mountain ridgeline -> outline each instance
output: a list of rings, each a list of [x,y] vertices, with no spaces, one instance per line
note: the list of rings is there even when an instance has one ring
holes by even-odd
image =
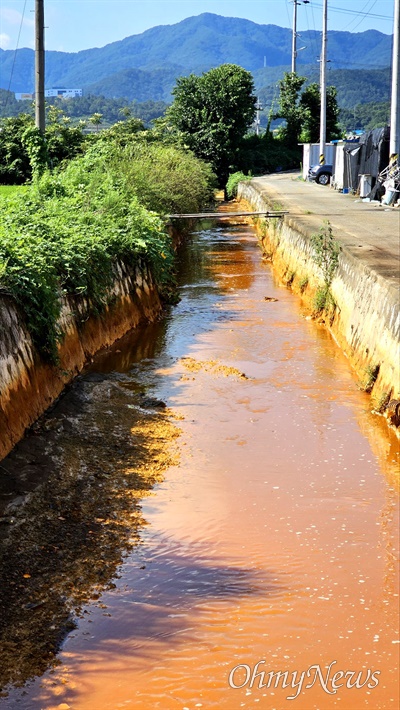
[[[141,101],[171,101],[171,92],[177,77],[194,73],[198,74],[224,63],[238,64],[253,73],[257,91],[262,93],[265,99],[273,97],[273,88],[284,72],[290,70],[291,54],[291,30],[273,25],[260,25],[244,19],[226,17],[205,13],[168,26],[159,26],[102,47],[71,53],[46,51],[46,88],[57,87],[82,88],[85,93],[100,94],[107,97]],[[392,37],[374,30],[357,33],[332,31],[328,32],[329,82],[338,88],[340,105],[350,108],[357,103],[388,100],[389,94]],[[24,48],[16,51],[0,50],[0,88],[7,89],[12,75],[10,90],[17,92],[32,92],[34,87],[34,51]],[[305,48],[298,56],[298,72],[313,80],[317,77],[321,40],[320,32],[310,30],[301,33],[301,41]]]

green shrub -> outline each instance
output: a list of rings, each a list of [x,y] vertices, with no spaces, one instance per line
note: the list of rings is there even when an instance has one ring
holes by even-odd
[[[332,294],[330,288],[334,275],[338,267],[341,248],[339,244],[333,235],[333,231],[329,221],[325,220],[318,233],[311,235],[311,241],[312,252],[311,256],[313,260],[321,270],[324,281],[324,286],[319,288],[316,293],[314,300],[314,307],[317,312],[324,310],[335,309],[336,305]]]
[[[312,257],[314,261],[321,270],[324,280],[325,285],[328,289],[331,284],[339,262],[339,256],[341,249],[340,245],[333,235],[333,231],[331,226],[329,220],[325,220],[318,233],[311,235]]]
[[[167,290],[172,287],[173,257],[168,237],[163,231],[163,224],[157,216],[149,213],[133,197],[128,205],[121,204],[119,191],[108,189],[107,200],[103,199],[104,185],[100,185],[97,192],[93,190],[88,201],[84,184],[81,189],[63,196],[45,196],[38,190],[31,189],[29,197],[25,195],[5,199],[0,203],[3,216],[0,232],[0,260],[1,286],[11,292],[25,313],[27,325],[33,339],[39,350],[52,361],[56,361],[56,345],[61,335],[56,322],[60,314],[60,297],[61,293],[88,297],[93,311],[100,311],[107,302],[107,294],[112,281],[114,263],[120,258],[135,264],[139,258],[149,263],[161,289]]]
[[[318,313],[322,311],[327,308],[329,295],[329,289],[325,286],[317,289],[314,299],[313,303],[314,307],[314,310]]]
[[[246,175],[241,171],[239,171],[229,175],[226,187],[226,191],[228,199],[232,199],[237,196],[238,186],[240,182],[245,181],[251,180],[252,175]]]
[[[365,379],[361,387],[365,392],[369,393],[371,392],[378,377],[380,369],[380,364],[374,366],[370,365],[366,368],[365,373]]]
[[[174,146],[148,142],[140,141],[129,144],[125,149],[122,158],[124,169],[128,179],[134,187],[135,193],[139,199],[148,209],[156,211],[161,214],[199,212],[201,207],[210,202],[213,198],[216,181],[210,166],[203,161],[195,157],[193,153],[179,149]],[[116,159],[121,162],[121,155]]]
[[[309,280],[308,276],[304,276],[299,282],[299,288],[302,294],[308,286]]]

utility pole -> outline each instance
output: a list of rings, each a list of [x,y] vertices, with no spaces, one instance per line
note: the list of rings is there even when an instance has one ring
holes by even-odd
[[[297,7],[298,3],[297,0],[293,0],[293,18],[292,41],[292,62],[291,69],[292,73],[296,73],[297,48]]]
[[[322,43],[322,49],[320,63],[320,99],[321,103],[320,122],[320,159],[319,161],[321,165],[325,163],[326,131],[326,75],[327,53],[327,17],[328,11],[327,4],[328,0],[323,0],[323,20]]]
[[[292,40],[292,62],[291,69],[292,73],[296,73],[296,64],[298,51],[297,50],[297,6],[301,4],[309,4],[310,0],[293,0],[293,17]],[[304,47],[300,48],[304,50]]]
[[[394,0],[394,22],[393,45],[392,72],[391,110],[390,133],[390,146],[389,150],[390,156],[390,164],[397,160],[400,147],[400,118],[399,114],[400,108],[400,0]]]
[[[255,107],[256,109],[256,122],[255,120],[256,128],[256,135],[258,136],[260,132],[260,111],[263,110],[263,106],[260,103],[259,99],[257,99],[257,102]]]
[[[44,0],[35,0],[35,125],[43,134],[45,130],[45,57],[44,44]]]

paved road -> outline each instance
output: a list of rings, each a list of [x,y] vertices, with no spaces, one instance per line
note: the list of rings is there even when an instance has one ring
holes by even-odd
[[[367,203],[352,195],[344,195],[329,187],[303,181],[299,172],[274,174],[258,178],[254,178],[252,182],[262,191],[269,200],[275,201],[284,209],[289,211],[289,216],[295,223],[316,232],[325,219],[330,221],[334,234],[349,251],[384,278],[398,281],[400,277],[400,208],[384,207],[377,203]]]

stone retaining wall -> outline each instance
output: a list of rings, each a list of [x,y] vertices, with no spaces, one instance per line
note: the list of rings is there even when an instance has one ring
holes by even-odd
[[[331,291],[336,307],[329,314],[320,314],[319,319],[324,321],[340,346],[349,358],[359,377],[361,386],[371,392],[373,406],[383,411],[389,400],[397,400],[400,396],[400,369],[399,346],[400,325],[398,289],[394,283],[384,278],[342,246],[339,258],[339,265],[331,285]],[[313,231],[301,218],[293,219],[287,215],[283,219],[257,220],[257,226],[264,252],[271,260],[278,275],[284,281],[307,302],[311,305],[317,291],[324,283],[321,273],[312,256],[310,238]],[[238,198],[246,201],[254,210],[273,209],[273,199],[268,203],[269,198],[254,182],[244,182],[239,185]],[[334,234],[340,243],[340,234]]]

